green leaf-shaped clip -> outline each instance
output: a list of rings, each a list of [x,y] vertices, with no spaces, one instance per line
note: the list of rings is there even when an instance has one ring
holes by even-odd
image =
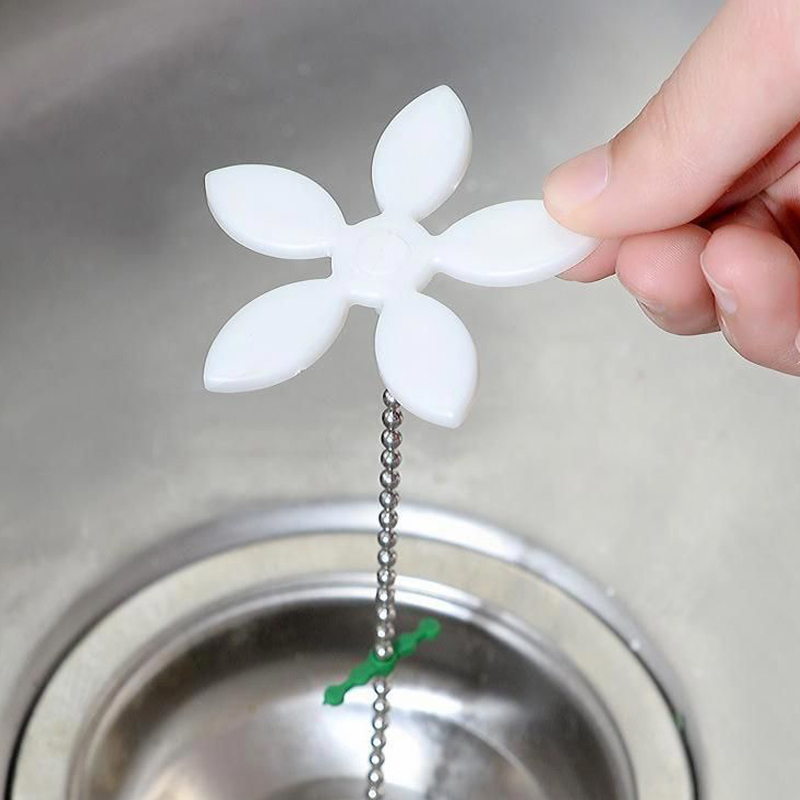
[[[357,686],[365,685],[374,678],[380,676],[384,677],[391,674],[400,660],[415,653],[419,644],[426,640],[435,640],[441,632],[441,625],[437,620],[430,618],[423,618],[415,631],[402,634],[395,640],[394,655],[389,659],[382,661],[372,651],[365,660],[354,667],[345,681],[339,684],[329,686],[324,692],[324,704],[328,705],[337,706],[342,704],[348,691]]]

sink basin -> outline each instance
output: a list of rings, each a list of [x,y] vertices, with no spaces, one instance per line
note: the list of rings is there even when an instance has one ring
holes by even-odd
[[[358,529],[370,517],[365,506],[343,504],[281,511],[215,526],[216,546],[203,553],[203,536],[188,538],[181,560],[155,580],[142,582],[95,623],[56,666],[23,734],[10,800],[158,800],[188,796],[217,800],[344,800],[363,795],[369,741],[372,693],[368,686],[353,691],[341,708],[321,705],[324,686],[341,681],[371,648],[374,584],[368,565],[374,558],[374,538]],[[387,797],[402,800],[483,800],[492,794],[516,800],[695,800],[692,764],[681,732],[679,703],[655,674],[664,665],[624,610],[566,564],[488,526],[431,510],[407,508],[400,550],[403,567],[398,595],[400,628],[413,629],[423,616],[435,616],[443,626],[442,635],[399,664],[393,679],[386,765]]]
[[[161,648],[142,661],[114,687],[114,700],[86,730],[88,752],[76,771],[72,797],[92,800],[177,797],[187,793],[215,800],[278,798],[347,800],[362,795],[373,693],[368,689],[357,692],[342,708],[321,707],[321,687],[339,681],[368,649],[373,612],[369,587],[333,585],[263,594],[208,613],[195,626],[167,633]],[[482,800],[491,795],[532,800],[634,800],[632,775],[622,743],[610,717],[577,674],[558,661],[546,649],[504,625],[454,604],[434,604],[447,632],[435,646],[428,646],[402,667],[390,696],[393,709],[387,763],[388,797]],[[413,626],[431,609],[424,595],[410,594],[401,610],[404,623]]]
[[[370,178],[371,154],[383,126],[407,102],[438,83],[452,85],[468,108],[474,135],[473,161],[458,192],[424,224],[434,233],[488,204],[537,196],[552,166],[611,137],[638,113],[720,5],[720,0],[267,0],[14,0],[0,4],[0,632],[0,785],[7,795],[20,739],[35,697],[48,698],[52,672],[105,614],[186,560],[174,550],[184,531],[205,531],[206,555],[230,541],[231,530],[206,525],[251,510],[345,498],[372,498],[358,532],[374,524],[382,387],[374,364],[374,312],[356,308],[330,353],[296,379],[262,392],[227,398],[203,391],[202,372],[207,348],[222,324],[245,302],[280,285],[325,276],[327,263],[265,259],[231,241],[208,214],[202,178],[209,169],[248,161],[278,164],[306,173],[330,190],[351,223],[377,213]],[[627,631],[611,613],[623,649],[641,656],[687,721],[703,800],[788,800],[800,785],[800,614],[798,381],[747,365],[718,336],[669,337],[650,323],[614,278],[587,287],[559,280],[493,291],[438,277],[428,291],[462,318],[480,353],[481,380],[470,417],[456,433],[406,419],[402,507],[410,500],[495,522],[592,577],[601,590],[585,604],[599,610],[619,600],[641,623]],[[41,757],[38,780],[53,779],[49,764],[76,764],[76,735]],[[567,658],[584,678],[612,657],[593,644]],[[478,573],[462,591],[484,603],[489,593]],[[70,709],[81,721],[101,697],[90,695]],[[522,623],[528,639],[549,628],[539,617]],[[569,652],[562,630],[546,635],[557,651]],[[517,620],[549,606],[544,603],[510,612]],[[429,575],[438,588],[459,583],[442,574]],[[667,681],[659,664],[666,659],[678,677]],[[142,623],[129,623],[113,654]],[[63,774],[47,800],[67,792]],[[495,606],[510,611],[513,599],[499,596]],[[93,680],[99,694],[114,676]],[[371,549],[360,571],[373,570]]]

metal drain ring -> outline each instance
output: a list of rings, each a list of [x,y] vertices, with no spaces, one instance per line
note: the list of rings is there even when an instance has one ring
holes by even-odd
[[[453,547],[452,539],[480,540],[483,547],[511,556],[519,563],[548,562],[552,579],[567,576],[572,583],[581,576],[562,564],[560,577],[551,572],[560,565],[551,557],[488,526],[418,507],[407,512],[404,559],[409,575],[463,590],[512,613],[556,644],[586,676],[612,714],[629,749],[641,800],[690,800],[695,797],[690,764],[671,710],[647,670],[621,639],[586,606],[539,575],[461,546]],[[314,533],[289,541],[284,536],[258,541],[277,520],[267,515],[250,519],[245,526],[255,544],[220,553],[175,571],[136,593],[105,617],[64,660],[40,699],[21,744],[12,800],[49,800],[66,796],[71,754],[80,738],[80,723],[98,688],[106,684],[115,667],[169,624],[235,591],[253,589],[267,581],[317,572],[371,570],[374,554],[369,536],[338,533]],[[317,506],[304,528],[299,525],[303,509],[294,509],[295,531],[321,529],[372,529],[372,504]],[[356,518],[362,508],[366,525],[347,524],[343,518]],[[583,594],[603,593],[582,579]],[[413,530],[423,530],[428,538],[413,537]],[[436,536],[443,528],[449,532],[446,537]],[[286,509],[276,515],[286,521]],[[324,507],[326,526],[319,515]]]

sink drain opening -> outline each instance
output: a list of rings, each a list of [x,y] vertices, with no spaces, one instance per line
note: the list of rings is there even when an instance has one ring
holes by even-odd
[[[99,621],[60,664],[37,704],[21,740],[11,800],[98,800],[179,797],[280,800],[351,799],[362,792],[364,765],[363,731],[371,716],[372,692],[358,687],[341,709],[322,706],[322,688],[339,680],[370,648],[372,537],[334,530],[263,538],[206,555],[141,587]],[[638,656],[598,615],[571,594],[528,569],[433,536],[405,535],[403,557],[409,578],[398,588],[403,616],[410,628],[429,615],[444,623],[440,639],[397,667],[387,748],[394,754],[386,763],[387,799],[476,800],[494,796],[519,800],[692,800],[696,797],[689,758],[668,703]]]

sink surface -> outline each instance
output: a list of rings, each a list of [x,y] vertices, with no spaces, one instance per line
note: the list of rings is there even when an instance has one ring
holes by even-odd
[[[356,687],[339,707],[322,705],[323,688],[340,682],[369,650],[374,616],[374,509],[371,503],[328,503],[279,508],[218,521],[127,565],[104,589],[123,593],[116,601],[95,591],[93,623],[77,608],[66,615],[54,639],[70,628],[84,630],[53,671],[34,707],[19,743],[10,800],[202,797],[269,799],[364,796],[372,689]],[[623,608],[595,584],[555,556],[492,526],[438,510],[406,504],[401,546],[403,576],[398,583],[398,627],[408,632],[429,616],[439,621],[442,634],[399,663],[392,675],[385,769],[387,798],[483,799],[490,793],[521,800],[695,800],[694,768],[685,738],[686,706],[665,660]]]
[[[369,595],[358,600],[320,597],[318,592],[303,598],[280,597],[278,602],[254,604],[206,618],[203,628],[173,638],[172,645],[140,665],[119,693],[124,696],[97,721],[73,797],[100,800],[175,797],[188,792],[219,800],[238,798],[353,798],[362,796],[369,735],[370,689],[356,692],[341,709],[321,708],[320,687],[337,682],[363,657],[365,631],[369,631],[372,611]],[[398,800],[427,797],[481,800],[493,791],[504,797],[534,800],[629,800],[633,797],[624,752],[601,708],[575,677],[571,689],[555,680],[539,652],[491,637],[477,625],[445,618],[447,634],[439,647],[428,648],[403,668],[392,692],[392,710],[387,749],[387,795]],[[404,619],[412,628],[421,617],[405,608]]]
[[[125,0],[35,0],[5,3],[0,11],[0,463],[0,766],[4,772],[21,713],[18,704],[39,682],[28,661],[65,606],[127,558],[204,521],[264,503],[375,495],[381,392],[371,348],[375,314],[357,308],[331,352],[303,376],[266,392],[232,397],[207,394],[201,386],[205,350],[226,318],[255,295],[290,281],[325,275],[326,263],[267,260],[236,245],[217,228],[204,203],[203,175],[215,167],[250,161],[280,164],[312,176],[333,192],[350,223],[376,213],[369,180],[371,150],[385,121],[410,99],[438,83],[452,84],[471,113],[475,154],[461,190],[426,223],[434,232],[485,204],[537,195],[549,167],[612,134],[639,110],[717,7],[713,0],[563,0],[557,3],[406,0],[402,3],[361,0]],[[742,363],[716,335],[694,340],[666,336],[648,323],[624,291],[611,281],[590,288],[554,281],[525,288],[489,291],[438,278],[429,291],[461,315],[479,349],[482,375],[472,415],[457,433],[406,419],[402,495],[496,522],[546,546],[596,579],[631,610],[676,669],[687,699],[706,800],[790,799],[800,781],[797,672],[800,668],[798,482],[797,382]]]

